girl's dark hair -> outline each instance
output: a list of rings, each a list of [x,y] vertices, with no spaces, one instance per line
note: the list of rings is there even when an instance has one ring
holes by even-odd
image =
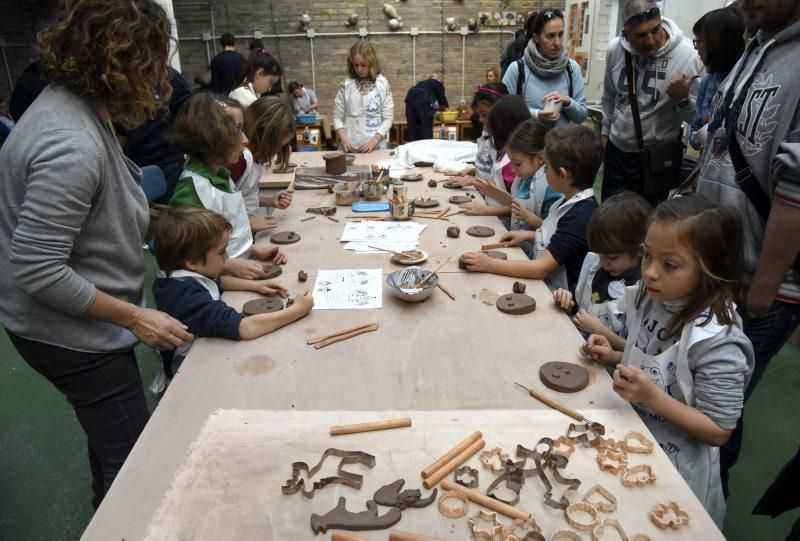
[[[706,52],[707,73],[719,73],[725,75],[730,72],[744,51],[745,43],[744,37],[745,25],[743,14],[739,8],[731,6],[710,11],[701,17],[694,25],[693,32],[696,37],[704,40]]]
[[[271,54],[262,49],[257,49],[248,56],[243,69],[242,79],[240,86],[253,81],[256,73],[259,69],[263,70],[265,75],[270,75],[283,76],[283,71],[281,65]]]
[[[507,95],[508,91],[505,85],[501,82],[494,83],[487,83],[478,87],[473,96],[473,100],[471,105],[474,111],[480,102],[486,102],[492,105],[498,101],[502,97]]]
[[[741,270],[744,264],[743,245],[743,233],[739,214],[731,207],[715,205],[699,195],[691,194],[663,202],[655,209],[649,225],[656,223],[669,228],[684,245],[690,249],[701,272],[700,282],[690,297],[685,307],[672,317],[666,328],[666,338],[677,337],[685,325],[699,318],[704,318],[700,325],[705,325],[714,317],[721,325],[733,325],[737,321],[734,303],[742,298]],[[645,298],[645,287],[640,287],[635,304],[640,307]]]
[[[494,104],[489,112],[487,126],[494,147],[498,152],[503,151],[511,134],[522,122],[531,119],[531,115],[523,98],[517,95],[508,95],[502,97]]]
[[[638,194],[627,190],[619,193],[603,201],[599,208],[593,213],[587,227],[587,239],[589,247],[593,252],[606,255],[610,254],[639,253],[648,225],[650,214],[652,209],[648,202]]]
[[[540,122],[532,119],[528,119],[520,124],[511,134],[506,145],[507,149],[513,150],[528,155],[534,155],[543,151],[545,143],[545,138],[549,130],[549,128]]]
[[[207,164],[226,164],[231,154],[241,146],[241,138],[232,118],[224,112],[224,107],[210,93],[204,92],[193,95],[185,103],[176,117],[173,126],[173,132],[170,140],[173,145],[185,153]]]
[[[560,8],[548,8],[537,12],[525,36],[530,40],[535,35],[539,35],[541,34],[546,23],[556,18],[558,18],[564,21],[564,15]]]

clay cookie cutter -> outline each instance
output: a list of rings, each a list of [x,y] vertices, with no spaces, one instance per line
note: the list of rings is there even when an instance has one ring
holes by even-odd
[[[485,450],[480,453],[480,459],[485,468],[497,473],[503,472],[506,466],[506,462],[510,456],[501,449],[502,448],[496,447],[490,450]]]
[[[565,530],[558,530],[551,536],[550,541],[581,541],[580,535],[573,531],[564,529]]]
[[[689,523],[690,519],[689,515],[684,511],[679,508],[678,504],[674,501],[657,504],[655,508],[649,512],[652,521],[660,528],[665,529],[669,527],[675,529],[679,528]]]
[[[492,498],[512,506],[517,504],[520,498],[520,493],[524,480],[525,470],[523,469],[525,461],[514,463],[510,459],[506,461],[505,472],[494,480],[487,489],[487,495]],[[504,498],[498,495],[495,491],[504,481],[506,488],[515,495],[510,498]],[[526,471],[535,473],[534,469]]]
[[[345,451],[333,448],[325,450],[318,464],[311,468],[304,462],[292,462],[292,477],[281,488],[284,495],[292,495],[300,491],[307,498],[313,498],[315,491],[331,484],[342,484],[359,490],[363,483],[363,476],[348,472],[343,469],[346,465],[358,463],[370,468],[375,467],[375,456],[359,451]],[[314,482],[310,490],[304,490],[304,480],[300,475],[302,471],[306,471],[309,479],[318,473],[328,456],[335,456],[341,459],[337,470],[338,476],[327,477]]]
[[[600,511],[604,513],[611,513],[617,509],[617,504],[616,497],[606,489],[600,485],[596,483],[584,496],[582,500],[593,505]],[[602,495],[602,500],[592,500],[591,497],[596,494]]]
[[[630,431],[625,437],[623,444],[627,452],[634,453],[640,453],[647,454],[652,453],[654,446],[653,442],[647,438],[640,432]]]
[[[454,478],[455,482],[467,488],[476,488],[479,484],[479,473],[477,469],[466,466],[462,466],[455,470]]]
[[[459,518],[464,516],[467,514],[469,506],[469,500],[467,495],[463,492],[457,490],[443,491],[437,505],[440,513],[444,516],[450,518]],[[459,500],[462,504],[457,507],[450,507],[444,503],[448,500],[452,500],[454,499]]]
[[[400,479],[392,483],[384,486],[375,492],[373,499],[377,504],[392,507],[397,507],[402,510],[411,507],[421,508],[429,505],[434,502],[439,489],[434,488],[430,496],[426,498],[421,498],[421,491],[418,489],[400,491],[406,480]]]
[[[627,453],[624,451],[607,448],[602,448],[597,453],[596,460],[599,465],[601,470],[610,472],[617,474],[626,470],[628,462]]]
[[[628,467],[623,473],[621,479],[622,484],[627,487],[640,487],[655,483],[656,477],[650,465],[646,464],[639,464],[639,465]]]
[[[599,523],[599,510],[593,505],[584,501],[580,501],[571,504],[566,508],[565,512],[567,520],[571,526],[577,529],[586,531],[593,530]],[[591,521],[583,521],[575,515],[582,512],[587,514],[591,517]]]
[[[532,451],[520,445],[517,446],[517,456],[529,457],[533,459],[536,468],[522,471],[524,477],[537,474],[545,489],[545,504],[555,509],[565,510],[570,503],[565,495],[571,491],[576,491],[582,482],[578,479],[572,479],[562,476],[559,471],[568,464],[568,459],[562,456],[553,454],[552,451],[554,443],[551,438],[542,438]],[[545,471],[549,466],[553,478],[557,483],[568,486],[559,500],[553,498],[553,487]],[[536,450],[543,445],[547,445],[547,450],[543,453]]]
[[[603,444],[605,440],[601,437],[605,434],[605,428],[602,424],[595,422],[587,422],[583,424],[570,423],[566,437],[576,442],[580,442],[585,447],[597,447]],[[590,439],[589,434],[594,436]]]
[[[501,537],[502,541],[545,541],[545,536],[541,533],[541,529],[532,517],[526,520],[516,519],[512,525],[505,527],[502,531]]]
[[[574,441],[562,435],[557,438],[554,442],[554,446],[551,454],[562,456],[569,459],[574,452],[575,448]]]
[[[482,540],[491,541],[502,532],[503,526],[499,520],[496,512],[489,512],[481,508],[478,514],[468,519],[472,529],[473,538],[477,540]]]
[[[604,537],[604,533],[606,529],[612,529],[616,530],[618,537],[623,541],[628,541],[629,537],[625,532],[620,523],[615,517],[608,517],[600,524],[595,527],[592,531],[592,541],[601,541]]]

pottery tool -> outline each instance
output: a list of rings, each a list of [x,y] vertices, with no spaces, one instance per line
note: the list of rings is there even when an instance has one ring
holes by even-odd
[[[379,326],[376,322],[370,325],[344,334],[338,335],[316,343],[314,345],[315,349],[319,349],[337,342],[345,340],[364,333],[378,330]]]
[[[501,243],[497,243],[482,245],[481,247],[481,251],[493,250],[494,249],[501,248],[505,248],[507,247],[507,243],[503,242],[499,242]]]
[[[451,257],[447,257],[447,259],[432,271],[415,285],[414,284],[414,289],[420,288],[439,270],[446,264],[450,261]]]
[[[466,209],[461,209],[450,213],[443,216],[443,218],[449,218],[456,215],[461,214],[466,212]]]
[[[534,398],[556,410],[561,412],[568,416],[569,416],[578,421],[586,421],[587,419],[580,413],[564,405],[552,398],[533,389],[530,389],[519,383],[515,382],[515,384],[524,389]]]
[[[324,335],[313,337],[307,339],[307,344],[310,345],[341,335],[373,325],[377,324],[373,322],[368,322],[348,328],[337,331]]]
[[[442,539],[414,533],[395,530],[390,531],[389,541],[443,541]]]
[[[348,532],[340,531],[334,531],[331,535],[331,541],[366,541],[366,538]]]
[[[530,513],[521,510],[492,498],[484,495],[476,491],[462,486],[448,479],[442,480],[441,486],[446,490],[458,490],[465,494],[470,501],[514,519],[527,520],[531,517]]]
[[[390,253],[402,259],[412,259],[416,258],[420,256],[420,250],[412,250],[400,252],[394,251],[389,249],[372,246],[366,246],[372,249]]]
[[[312,215],[312,216],[307,217],[300,220],[302,222],[303,222],[315,219],[317,217]]]
[[[306,211],[308,213],[318,214],[326,216],[332,215],[336,213],[336,207],[325,206],[321,207],[315,207],[307,208]]]
[[[445,214],[446,214],[450,211],[450,207],[448,206],[440,211],[437,215],[436,217],[439,219],[440,219],[444,218]]]
[[[477,431],[457,445],[436,461],[421,472],[421,478],[426,479],[438,470],[449,461],[471,445],[482,438],[482,432]]]
[[[378,219],[378,220],[383,219],[383,216],[375,215],[347,215],[346,218],[349,219],[361,219],[365,220]]]
[[[336,223],[339,223],[339,219],[331,216],[326,216],[327,219]]]
[[[334,426],[330,428],[330,435],[335,436],[340,435],[399,428],[408,427],[412,425],[411,418],[401,418],[397,419],[386,420],[355,424]]]
[[[444,286],[443,286],[441,282],[438,282],[437,285],[442,291],[454,301],[455,301],[455,295],[452,293],[453,292]]]
[[[430,489],[441,481],[444,483],[443,479],[486,446],[484,439],[479,439],[450,460],[438,470],[423,481],[423,487]]]

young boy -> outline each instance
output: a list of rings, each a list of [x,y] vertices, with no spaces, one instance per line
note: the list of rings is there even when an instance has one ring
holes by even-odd
[[[288,292],[276,281],[242,279],[227,275],[220,276],[228,256],[226,250],[232,227],[219,213],[197,207],[169,207],[160,214],[155,240],[157,259],[160,269],[153,285],[153,292],[158,309],[181,321],[195,337],[219,337],[235,340],[252,339],[265,335],[306,315],[313,306],[313,299],[307,290],[297,295],[293,305],[277,312],[246,317],[227,305],[221,298],[222,289],[257,292],[266,295],[277,294],[285,298]],[[162,352],[165,374],[171,378],[191,347],[190,343],[175,350]]]
[[[602,159],[602,149],[599,137],[587,127],[572,124],[551,130],[545,138],[544,158],[547,182],[554,191],[564,194],[563,198],[551,206],[548,216],[537,231],[511,231],[500,239],[509,246],[517,245],[526,240],[533,241],[535,259],[514,261],[493,259],[481,252],[464,254],[463,260],[468,270],[523,278],[544,279],[551,290],[565,288],[574,291],[583,261],[588,251],[586,236],[587,225],[592,214],[598,207],[592,187]]]
[[[641,279],[641,246],[644,240],[651,208],[644,198],[630,191],[624,191],[604,201],[590,219],[587,230],[588,245],[591,250],[584,259],[574,296],[569,290],[559,289],[554,292],[554,302],[572,315],[576,327],[585,334],[599,334],[606,337],[613,346],[620,350],[624,349],[625,343],[626,316],[624,298],[625,288],[637,284]]]

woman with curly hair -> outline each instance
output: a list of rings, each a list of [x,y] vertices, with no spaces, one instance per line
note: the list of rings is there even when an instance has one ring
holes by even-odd
[[[171,350],[192,338],[181,323],[165,314],[145,307],[143,243],[149,222],[147,201],[140,186],[141,170],[125,158],[114,132],[114,124],[133,128],[165,106],[170,96],[167,65],[171,27],[165,11],[152,0],[66,0],[54,22],[38,34],[48,86],[26,112],[0,152],[0,170],[4,171],[0,191],[0,273],[8,278],[0,294],[0,320],[21,357],[66,396],[88,438],[94,508],[99,505],[147,421],[149,414],[133,347],[140,341],[156,349]],[[165,90],[156,97],[153,88]]]

